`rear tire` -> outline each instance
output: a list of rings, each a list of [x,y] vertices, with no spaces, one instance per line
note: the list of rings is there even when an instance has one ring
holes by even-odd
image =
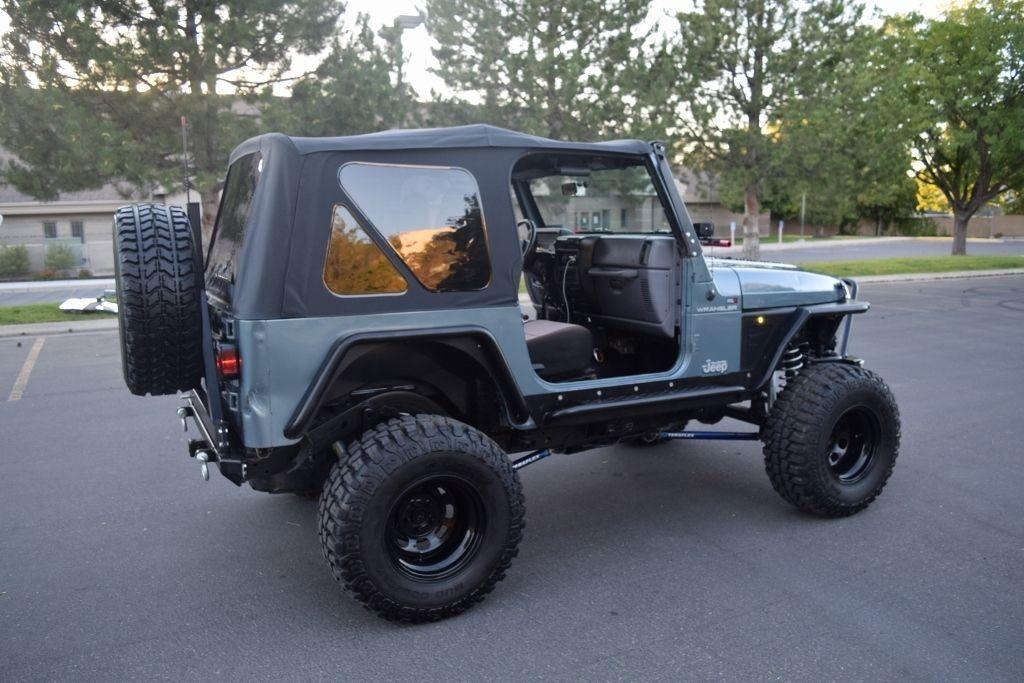
[[[859,366],[843,363],[823,363],[807,367],[789,382],[773,405],[762,432],[766,470],[773,487],[784,499],[804,511],[824,517],[839,517],[851,515],[867,507],[880,493],[891,475],[898,453],[901,427],[898,409],[891,391],[878,375]]]
[[[202,342],[200,308],[200,284],[190,225],[185,211],[178,207],[153,204],[136,204],[118,209],[114,217],[113,239],[120,342],[124,378],[130,392],[137,395],[165,395],[197,388],[202,374]]]
[[[424,414],[394,418],[367,431],[332,468],[319,501],[319,530],[323,553],[336,580],[364,606],[387,620],[410,622],[433,621],[460,613],[485,597],[504,576],[521,540],[524,523],[524,503],[520,482],[505,453],[485,434],[450,418]]]

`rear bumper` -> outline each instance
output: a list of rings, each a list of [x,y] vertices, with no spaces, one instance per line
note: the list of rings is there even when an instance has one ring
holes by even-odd
[[[189,456],[195,459],[198,453],[205,453],[207,462],[216,463],[222,475],[237,485],[241,485],[245,481],[246,467],[236,449],[232,447],[230,435],[226,426],[217,426],[198,391],[193,391],[185,396],[185,404],[177,411],[187,432],[189,419],[195,424],[199,438],[190,439],[188,443]]]

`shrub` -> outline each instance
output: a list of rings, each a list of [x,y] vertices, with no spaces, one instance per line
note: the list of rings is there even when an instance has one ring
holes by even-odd
[[[10,278],[22,276],[28,273],[30,266],[29,256],[27,248],[21,244],[16,246],[0,247],[0,278]]]
[[[87,268],[81,268],[78,272],[78,278],[91,278],[93,275],[92,271]]]
[[[54,270],[50,269],[45,269],[33,275],[33,280],[52,280],[56,278],[57,274]]]
[[[45,267],[50,270],[60,272],[65,272],[74,268],[77,264],[77,257],[72,249],[62,244],[53,244],[48,247],[46,251],[45,262]]]

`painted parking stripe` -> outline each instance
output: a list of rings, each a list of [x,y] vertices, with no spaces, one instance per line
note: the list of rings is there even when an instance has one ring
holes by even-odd
[[[8,398],[8,402],[11,402],[20,400],[27,385],[32,371],[43,346],[45,341],[45,337],[38,337],[35,341],[18,375]]]

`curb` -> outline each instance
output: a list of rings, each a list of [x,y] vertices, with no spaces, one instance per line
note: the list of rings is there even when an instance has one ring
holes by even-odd
[[[859,284],[866,283],[892,283],[941,280],[948,279],[963,279],[1019,275],[1024,275],[1024,268],[1010,269],[942,272],[936,273],[897,274],[853,277]]]
[[[119,320],[115,317],[95,320],[87,320],[67,322],[36,323],[13,325],[0,325],[0,338],[6,338],[36,336],[41,336],[82,332],[95,332],[117,330]]]

